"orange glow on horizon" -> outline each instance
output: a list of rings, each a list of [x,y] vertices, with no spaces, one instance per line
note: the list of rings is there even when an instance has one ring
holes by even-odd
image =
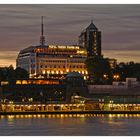
[[[132,61],[140,63],[140,58],[139,53],[140,55],[140,50],[132,51],[134,50],[103,50],[102,53],[104,56],[105,57],[113,58],[117,59],[117,62],[128,62]],[[15,69],[16,65],[16,59],[19,52],[17,51],[1,51],[0,54],[0,67],[8,66],[13,65]]]

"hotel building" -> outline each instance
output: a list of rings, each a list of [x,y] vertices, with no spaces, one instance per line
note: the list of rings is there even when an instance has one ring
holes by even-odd
[[[45,39],[43,31],[43,17],[42,19],[41,30],[40,45],[35,46],[31,46],[20,51],[20,52],[18,55],[16,62],[16,67],[20,67],[28,71],[30,75],[30,77],[38,77],[40,78],[45,76],[48,78],[52,76],[57,77],[61,77],[69,72],[73,72],[73,71],[81,73],[84,77],[84,79],[86,79],[88,74],[87,71],[86,67],[84,62],[85,62],[87,56],[87,52],[86,49],[77,45],[69,46],[71,45],[64,45],[66,46],[58,45],[45,45]]]

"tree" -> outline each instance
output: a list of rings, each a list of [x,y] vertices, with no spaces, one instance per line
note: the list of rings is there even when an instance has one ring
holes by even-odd
[[[112,73],[110,65],[108,60],[110,59],[106,58],[103,58],[103,56],[94,56],[92,57],[88,57],[85,63],[86,63],[87,68],[89,75],[89,80],[95,84],[111,84],[112,82]]]
[[[122,81],[126,81],[124,80],[128,77],[137,78],[139,81],[140,79],[140,63],[129,62],[127,63],[121,62],[121,64],[120,62],[114,70],[113,73],[118,73],[120,76],[120,80]]]
[[[24,79],[29,78],[29,75],[27,71],[26,70],[19,67],[17,67],[14,72],[15,72],[15,79],[23,79],[26,78]]]
[[[4,81],[9,80],[7,81],[13,82],[17,79],[23,79],[26,78],[24,79],[29,78],[29,75],[27,71],[21,68],[16,68],[15,71],[12,65],[11,65],[8,67],[0,68],[0,81]]]

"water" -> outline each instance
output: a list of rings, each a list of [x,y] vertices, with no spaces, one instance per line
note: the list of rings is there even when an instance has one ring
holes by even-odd
[[[140,135],[140,116],[139,114],[133,115],[103,115],[93,115],[87,114],[89,115],[25,115],[5,116],[0,116],[0,136],[131,136],[136,136]]]

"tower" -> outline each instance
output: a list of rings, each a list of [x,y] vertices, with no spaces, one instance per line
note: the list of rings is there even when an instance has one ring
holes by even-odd
[[[40,43],[43,47],[45,44],[45,39],[44,32],[43,19],[43,15],[41,18],[41,34],[40,39]]]
[[[93,24],[93,21],[91,21],[90,25],[83,31],[81,33],[79,37],[79,45],[82,47],[87,49],[87,53],[88,57],[91,56],[100,56],[101,54],[101,31],[99,31],[97,27]]]

